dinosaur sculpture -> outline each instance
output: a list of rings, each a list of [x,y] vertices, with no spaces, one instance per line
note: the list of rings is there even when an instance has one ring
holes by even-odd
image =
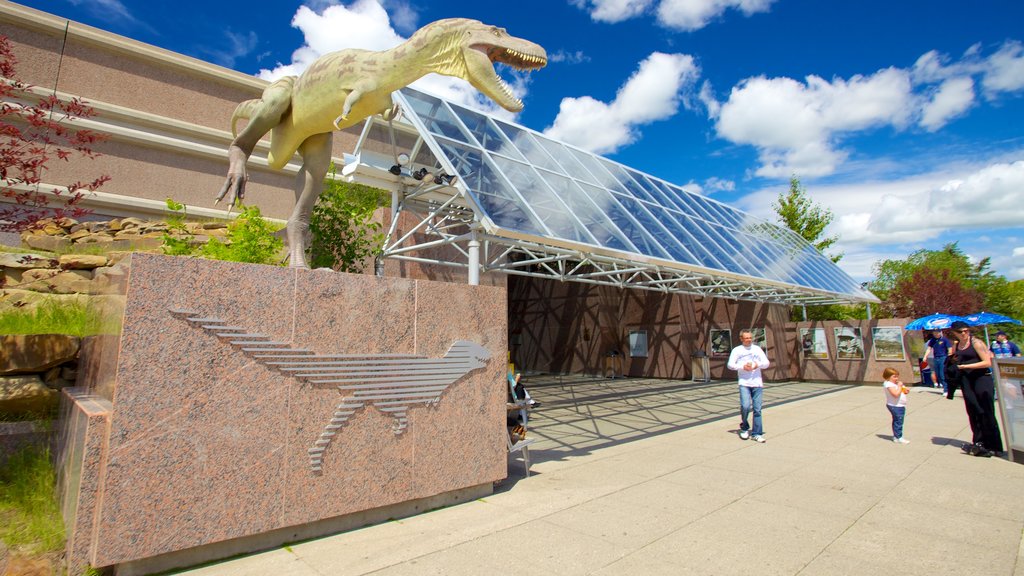
[[[389,354],[319,355],[307,349],[293,348],[289,343],[272,341],[264,334],[252,333],[240,326],[231,326],[220,318],[204,317],[192,310],[170,309],[171,314],[239,349],[258,363],[297,379],[316,385],[331,385],[337,387],[342,397],[331,418],[313,445],[307,451],[312,472],[322,472],[324,453],[333,438],[358,411],[370,405],[394,418],[393,432],[397,435],[403,433],[408,426],[408,410],[415,405],[436,405],[450,386],[475,370],[483,368],[492,354],[478,343],[462,340],[455,341],[442,358],[429,358],[417,355]]]
[[[354,49],[341,50],[322,56],[300,75],[283,77],[268,86],[260,98],[243,102],[237,106],[232,116],[233,140],[228,149],[229,163],[228,176],[217,197],[216,203],[226,196],[231,204],[243,199],[247,180],[246,163],[257,143],[266,133],[271,133],[268,163],[273,168],[282,168],[297,151],[303,160],[296,184],[296,204],[286,226],[290,265],[294,267],[308,267],[305,257],[309,219],[330,164],[332,145],[331,131],[352,126],[372,115],[386,112],[392,108],[392,93],[431,72],[464,79],[500,106],[512,112],[521,111],[523,104],[495,72],[492,63],[499,62],[520,70],[531,70],[546,66],[547,58],[543,48],[531,42],[511,36],[503,29],[468,19],[444,19],[424,26],[403,44],[388,50],[377,52]],[[240,133],[236,128],[239,119],[249,119]]]

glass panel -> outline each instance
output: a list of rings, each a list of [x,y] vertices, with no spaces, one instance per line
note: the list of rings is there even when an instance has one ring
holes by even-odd
[[[742,236],[738,237],[731,231],[717,224],[710,224],[708,227],[709,232],[714,233],[723,238],[722,249],[735,261],[742,267],[743,273],[749,276],[759,277],[767,277],[764,273],[766,266],[761,260],[751,253],[747,246],[742,243],[743,239]]]
[[[500,177],[485,159],[482,152],[478,149],[465,146],[438,138],[438,142],[443,151],[454,166],[459,176],[471,191],[489,194],[511,200],[518,200],[515,194]]]
[[[498,126],[513,143],[527,160],[535,166],[555,171],[561,171],[559,165],[537,143],[532,135],[528,132],[515,126],[503,122],[495,121]]]
[[[610,173],[604,168],[598,158],[590,154],[574,149],[570,149],[571,154],[579,163],[585,172],[589,175],[589,179],[598,185],[614,191],[626,192],[617,178]]]
[[[592,184],[598,184],[598,182],[580,162],[574,151],[558,143],[538,136],[537,141],[559,164],[564,172],[574,178]]]
[[[521,204],[506,199],[488,194],[476,193],[475,197],[488,216],[496,226],[513,231],[541,236],[545,233],[542,225],[527,212],[523,210]]]
[[[742,227],[742,213],[730,206],[720,203],[713,203],[725,217],[725,223],[734,228],[738,229]]]
[[[688,230],[693,228],[694,224],[688,217],[678,213],[666,212],[668,221],[665,223],[675,237],[698,261],[699,265],[712,269],[725,270],[730,270],[725,266],[692,235]]]
[[[529,165],[515,162],[499,157],[494,157],[495,164],[506,176],[527,204],[546,226],[551,236],[561,239],[593,244],[594,240],[586,231]]]
[[[694,237],[698,244],[706,250],[711,256],[722,264],[724,269],[734,273],[745,274],[747,273],[727,252],[722,249],[723,240],[715,235],[710,235],[704,223],[700,221],[695,221],[694,226],[687,229]]]
[[[667,190],[667,196],[674,201],[674,205],[685,214],[693,218],[701,218],[700,214],[690,206],[691,203],[690,194],[681,188],[673,186],[666,186]]]
[[[646,232],[643,225],[638,224],[631,216],[629,208],[622,206],[619,202],[630,199],[620,196],[615,197],[605,189],[593,187],[587,187],[592,199],[598,207],[600,207],[624,237],[628,239],[635,247],[633,251],[640,254],[668,259],[668,255]]]
[[[643,189],[650,198],[651,201],[667,208],[671,206],[656,187],[642,174],[627,168],[626,171]]]
[[[686,251],[678,241],[644,208],[642,204],[635,199],[618,195],[617,198],[625,210],[637,220],[640,226],[639,230],[647,233],[671,256],[677,261],[692,264],[697,264],[697,260]],[[636,244],[636,238],[624,230],[629,238],[633,239]],[[652,252],[647,254],[654,255]]]
[[[443,135],[460,141],[469,144],[473,143],[460,126],[459,122],[440,99],[414,90],[403,89],[402,93],[406,98],[416,114],[423,122],[430,132]]]
[[[606,190],[585,184],[573,182],[568,188],[555,188],[577,216],[595,238],[599,245],[627,252],[637,253],[638,249],[629,241],[612,221],[616,218],[626,218],[625,214],[621,213],[621,209]],[[580,190],[578,194],[570,191],[578,186]]]
[[[518,160],[524,160],[521,154],[503,136],[485,115],[457,106],[452,105],[452,108],[479,143],[487,150],[509,156]]]

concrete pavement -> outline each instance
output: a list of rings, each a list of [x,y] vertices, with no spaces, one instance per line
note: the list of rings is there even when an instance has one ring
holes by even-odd
[[[766,445],[738,439],[738,397],[734,383],[699,384],[660,380],[600,380],[577,377],[532,379],[526,385],[542,407],[534,413],[530,434],[540,438],[531,451],[533,475],[525,479],[519,457],[510,458],[510,476],[491,497],[423,514],[180,572],[194,576],[439,575],[521,574],[536,575],[603,575],[758,574],[803,575],[890,574],[1024,575],[1024,466],[999,458],[985,459],[963,455],[959,446],[971,437],[961,397],[951,401],[930,389],[916,388],[911,392],[905,431],[910,445],[894,445],[881,386],[841,386],[813,383],[769,383],[765,393]]]

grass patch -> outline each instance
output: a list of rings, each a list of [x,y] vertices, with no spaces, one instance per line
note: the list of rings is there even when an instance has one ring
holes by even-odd
[[[18,309],[11,309],[0,312],[0,334],[64,334],[81,337],[99,334],[116,334],[120,328],[119,320],[102,317],[98,310],[84,302],[70,301],[47,300],[31,311],[25,311]]]
[[[56,478],[55,471],[51,463],[49,449],[36,446],[27,446],[11,456],[4,467],[0,467],[0,537],[7,547],[35,554],[59,551],[65,547],[65,531],[56,496],[55,486]]]

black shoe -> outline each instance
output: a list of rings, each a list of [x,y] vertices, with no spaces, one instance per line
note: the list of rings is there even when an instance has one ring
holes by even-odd
[[[541,403],[537,401],[531,401],[530,405],[532,409],[533,408],[539,408],[541,405]]]
[[[963,444],[961,448],[963,452],[969,454],[973,454],[973,453],[976,448],[975,444],[971,443],[967,443],[969,444]]]
[[[976,444],[972,444],[970,449],[968,453],[974,456],[979,457],[984,457],[988,458],[993,456],[993,452],[984,447],[983,443],[978,443]]]

